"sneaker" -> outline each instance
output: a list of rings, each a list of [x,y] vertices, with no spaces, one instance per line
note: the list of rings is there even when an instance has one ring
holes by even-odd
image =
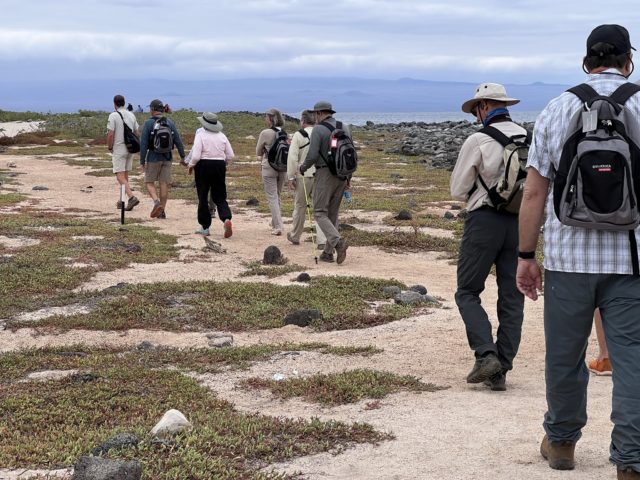
[[[588,364],[588,369],[596,375],[603,376],[612,376],[612,368],[610,362],[608,358],[604,358],[602,359],[597,359],[591,360]]]
[[[165,219],[167,218],[166,214],[166,210],[162,209],[161,213],[158,216],[159,219]]]
[[[159,200],[155,200],[154,202],[154,206],[150,214],[151,219],[152,218],[157,218],[162,212],[163,208],[161,205]]]
[[[476,359],[473,369],[468,375],[466,379],[467,383],[482,383],[483,381],[502,371],[502,365],[497,357],[494,353],[490,353],[482,357]]]
[[[548,436],[545,434],[540,447],[540,452],[543,458],[548,461],[549,466],[553,469],[560,470],[573,470],[575,467],[574,454],[576,442],[565,441],[561,442],[555,442],[549,441]]]
[[[300,244],[299,240],[294,240],[292,234],[291,236],[291,232],[288,232],[286,236],[288,241],[292,243],[294,245],[298,245]]]
[[[322,252],[318,260],[329,263],[333,263],[334,261],[333,255],[325,252]]]
[[[617,479],[620,480],[635,480],[640,479],[640,472],[634,470],[630,468],[622,468],[618,467],[617,472]]]
[[[205,236],[209,236],[210,234],[209,229],[207,229],[201,228],[197,230],[193,233]]]
[[[317,247],[318,250],[324,250],[325,248],[325,244],[318,244]]]
[[[348,243],[345,239],[341,238],[338,242],[335,247],[336,255],[336,263],[338,264],[342,264],[346,258],[346,254],[348,247]]]
[[[488,386],[493,391],[506,391],[506,373],[500,372],[483,381],[484,385]]]
[[[133,196],[131,197],[130,197],[125,208],[126,211],[130,211],[134,209],[133,208],[139,204],[140,202],[138,198],[134,196]]]
[[[282,234],[282,230],[280,229],[272,229],[271,234],[272,235],[277,236],[281,236]]]
[[[124,202],[122,201],[117,201],[116,203],[116,207],[119,211],[124,205]]]
[[[228,238],[232,236],[232,223],[230,219],[228,219],[224,221],[224,238]]]

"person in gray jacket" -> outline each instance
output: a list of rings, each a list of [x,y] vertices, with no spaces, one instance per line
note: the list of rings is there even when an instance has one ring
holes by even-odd
[[[340,178],[332,174],[328,166],[332,128],[336,128],[337,120],[332,116],[335,112],[330,102],[318,101],[312,109],[316,114],[316,124],[312,132],[307,157],[300,167],[300,174],[304,175],[305,171],[314,165],[316,169],[313,196],[314,217],[319,227],[324,233],[326,237],[325,247],[319,259],[325,262],[334,262],[333,252],[335,248],[336,261],[339,265],[345,261],[348,244],[346,239],[342,238],[338,230],[338,215],[340,206],[345,190],[350,188],[350,180]],[[351,138],[351,131],[347,125],[343,125],[343,129]]]

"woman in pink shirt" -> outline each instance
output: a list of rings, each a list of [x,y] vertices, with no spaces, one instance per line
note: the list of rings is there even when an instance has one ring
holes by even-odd
[[[202,116],[197,117],[203,128],[197,130],[192,150],[186,160],[189,174],[195,170],[195,180],[198,197],[198,222],[202,227],[194,233],[208,236],[211,223],[211,215],[208,203],[209,194],[215,204],[218,215],[224,226],[224,237],[228,239],[232,234],[231,211],[227,202],[226,181],[226,168],[228,161],[234,158],[234,153],[230,143],[226,136],[221,132],[223,127],[216,114],[206,111]]]

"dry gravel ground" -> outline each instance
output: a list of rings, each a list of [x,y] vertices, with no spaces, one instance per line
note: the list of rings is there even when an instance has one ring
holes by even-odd
[[[241,261],[260,259],[265,246],[277,244],[291,261],[305,266],[311,275],[327,274],[356,275],[398,279],[408,284],[423,283],[430,293],[444,298],[445,309],[432,310],[418,316],[364,330],[317,333],[295,327],[233,335],[237,345],[291,341],[318,341],[341,345],[374,345],[384,349],[384,353],[368,358],[327,358],[316,354],[282,355],[254,366],[251,371],[199,376],[201,381],[240,409],[282,416],[332,418],[347,421],[364,421],[395,435],[397,439],[377,445],[361,445],[337,455],[325,454],[301,458],[276,466],[284,472],[300,472],[308,479],[574,479],[589,480],[615,478],[615,469],[607,462],[610,433],[611,381],[609,377],[592,377],[589,393],[589,423],[577,448],[577,469],[568,473],[550,470],[537,451],[543,432],[541,424],[545,410],[542,302],[527,301],[522,345],[505,392],[492,392],[482,386],[467,385],[464,380],[473,360],[453,298],[455,287],[455,267],[436,253],[392,254],[369,248],[350,248],[344,265],[314,265],[310,245],[290,246],[284,237],[270,237],[267,217],[248,210],[235,212],[233,238],[222,240],[222,226],[215,223],[212,238],[222,242],[229,252],[225,255],[201,255],[202,239],[191,232],[196,228],[196,206],[170,199],[167,221],[148,219],[151,204],[144,192],[137,192],[143,203],[129,214],[178,237],[183,257],[193,257],[189,263],[177,261],[162,265],[134,265],[116,272],[100,273],[81,288],[100,289],[121,282],[153,282],[162,279],[235,279],[242,270]],[[368,409],[365,403],[331,408],[308,404],[296,399],[287,401],[273,400],[267,392],[248,392],[235,388],[237,381],[252,375],[269,376],[279,372],[287,376],[340,370],[357,367],[366,367],[413,375],[450,389],[432,393],[401,393],[382,400],[379,409]],[[59,160],[46,161],[26,156],[1,156],[1,162],[16,162],[20,192],[30,195],[42,209],[84,208],[92,215],[114,220],[117,191],[114,178],[85,177],[83,167],[69,167]],[[123,333],[74,331],[58,335],[41,335],[27,328],[16,332],[0,331],[0,351],[81,341],[91,344],[136,344],[143,340],[171,346],[206,346],[204,333],[171,333],[135,330]],[[495,320],[496,285],[489,281],[482,299]],[[34,185],[48,185],[49,191],[31,191]],[[288,284],[293,274],[272,281]],[[94,186],[91,195],[80,191],[88,185]],[[588,353],[595,352],[595,337]]]

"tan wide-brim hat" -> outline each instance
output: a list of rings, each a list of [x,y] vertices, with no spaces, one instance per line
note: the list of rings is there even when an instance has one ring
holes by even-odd
[[[223,127],[222,123],[218,119],[217,114],[210,112],[206,112],[201,116],[197,117],[197,118],[201,124],[205,129],[216,133],[222,131]]]
[[[462,104],[462,111],[466,113],[471,113],[477,103],[483,100],[491,100],[505,102],[509,106],[514,105],[520,102],[520,100],[508,96],[505,88],[503,85],[495,83],[481,83],[476,89],[474,98],[468,100]]]

